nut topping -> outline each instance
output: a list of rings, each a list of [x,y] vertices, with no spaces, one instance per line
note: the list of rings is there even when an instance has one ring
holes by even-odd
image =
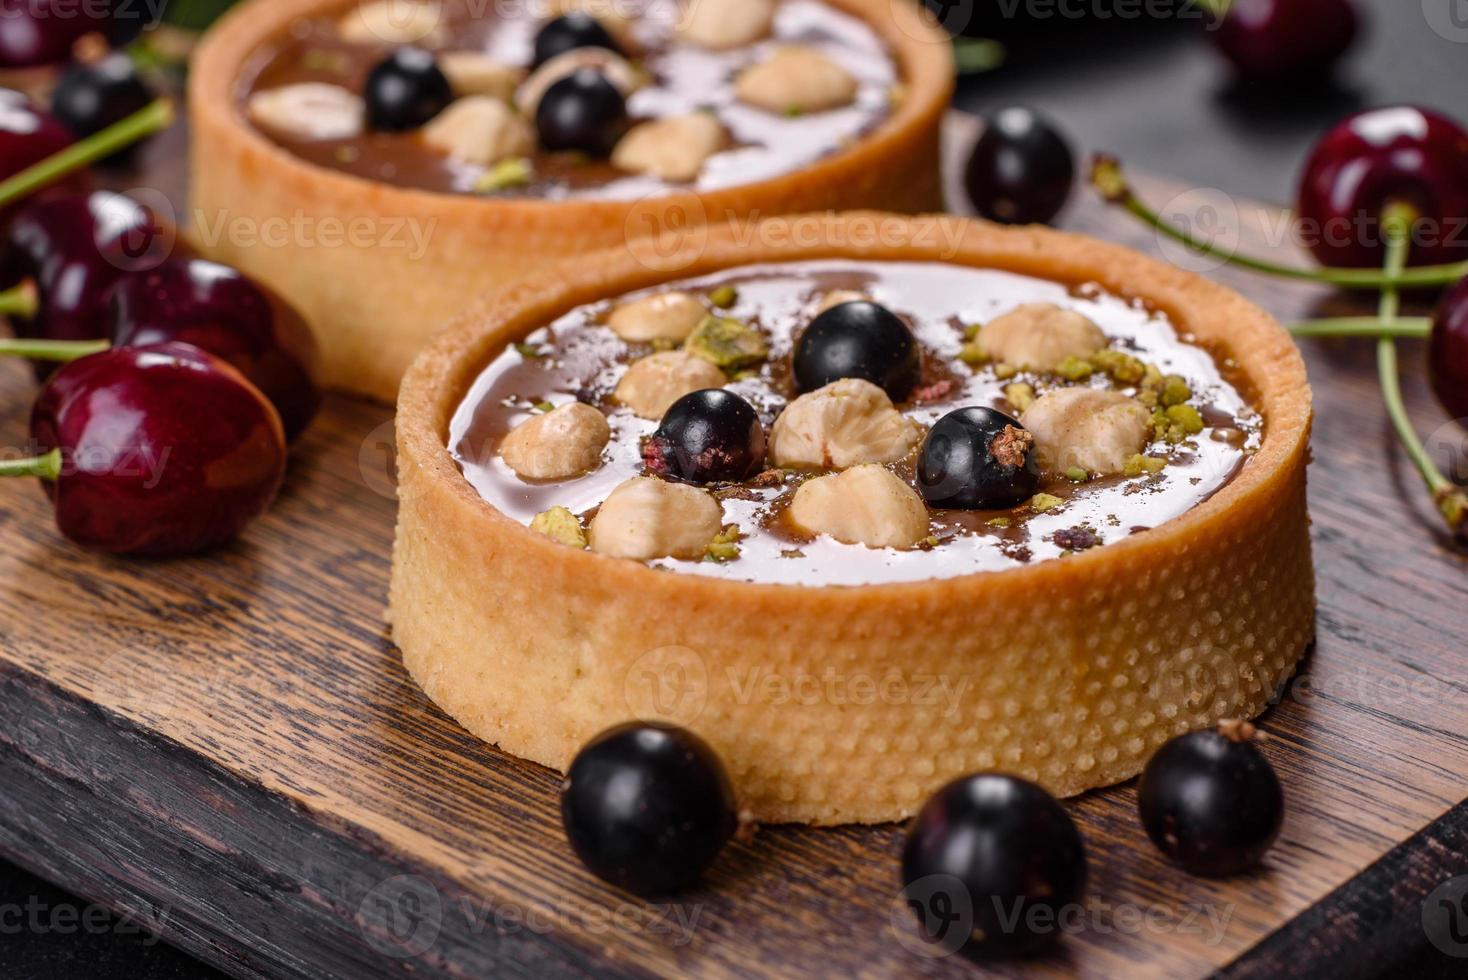
[[[855,98],[857,82],[846,70],[815,50],[799,46],[782,47],[769,59],[744,70],[735,81],[735,93],[743,102],[780,114],[795,114],[828,110],[847,105]]]
[[[928,513],[921,499],[913,489],[883,466],[865,463],[839,473],[808,480],[798,488],[789,509],[789,516],[796,525],[813,532],[827,534],[839,541],[875,548],[910,548],[928,536]]]
[[[702,559],[713,539],[722,531],[722,507],[709,492],[691,486],[670,483],[651,477],[634,477],[619,485],[600,506],[590,525],[591,550],[610,556],[646,560],[667,557],[686,559]]]
[[[678,32],[688,42],[710,49],[721,50],[747,46],[767,36],[772,28],[775,10],[774,0],[689,0],[677,28]]]
[[[723,127],[713,115],[703,112],[695,112],[684,116],[653,120],[636,125],[624,135],[615,148],[610,160],[614,165],[626,171],[651,175],[668,181],[679,182],[691,181],[698,176],[707,158],[718,152],[728,141]]]
[[[454,159],[487,167],[508,158],[524,156],[534,150],[534,136],[528,123],[503,101],[485,94],[457,99],[422,129],[423,141]]]
[[[473,96],[487,96],[507,102],[512,101],[516,88],[524,77],[524,72],[517,68],[500,63],[479,52],[469,51],[446,51],[437,58],[439,66],[449,80],[455,95],[460,97]]]
[[[441,20],[441,8],[439,4],[417,0],[377,0],[357,7],[338,20],[338,32],[342,38],[353,43],[394,45],[405,44],[417,44],[433,46],[443,43],[446,32]]]
[[[532,73],[522,84],[515,98],[516,104],[527,119],[534,118],[541,98],[552,85],[582,68],[592,68],[600,73],[625,96],[636,90],[643,82],[643,78],[629,62],[616,52],[601,48],[586,47],[570,50],[548,60]]]
[[[769,444],[770,458],[777,467],[822,468],[844,468],[863,463],[887,463],[903,458],[918,442],[922,434],[916,425],[901,414],[881,388],[863,379],[842,379],[799,397],[789,404],[774,423]]]
[[[727,379],[718,367],[703,358],[683,350],[653,353],[632,363],[615,388],[612,398],[632,409],[637,416],[650,419],[660,419],[671,404],[684,395],[705,388],[723,387]]]
[[[842,289],[830,291],[824,294],[816,310],[816,316],[834,307],[848,302],[865,301],[870,301],[870,297],[858,291]]]
[[[574,401],[542,415],[536,415],[517,426],[504,438],[499,451],[504,462],[522,478],[542,480],[566,479],[594,470],[600,463],[600,455],[610,438],[610,428],[602,413],[590,405]]]
[[[618,306],[609,316],[607,322],[610,329],[625,341],[644,343],[659,341],[682,343],[708,314],[703,304],[688,292],[671,291],[645,297]]]
[[[256,92],[250,98],[247,105],[247,115],[258,126],[295,139],[310,140],[344,139],[357,136],[363,131],[365,123],[365,107],[362,98],[342,87],[325,83],[309,82]]]
[[[1107,338],[1097,325],[1081,314],[1049,303],[1023,304],[982,327],[978,340],[985,353],[995,361],[1023,370],[1054,372],[1070,358],[1085,359],[1107,345]]]
[[[1060,474],[1074,467],[1094,476],[1124,473],[1131,459],[1145,448],[1152,434],[1151,414],[1135,400],[1117,392],[1087,388],[1062,388],[1041,396],[1022,415],[1020,421],[1034,436],[1038,462],[1046,472]]]

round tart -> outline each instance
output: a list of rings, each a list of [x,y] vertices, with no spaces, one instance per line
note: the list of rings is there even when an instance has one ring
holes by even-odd
[[[1169,736],[1262,711],[1312,640],[1315,601],[1304,488],[1311,401],[1302,362],[1288,336],[1266,313],[1227,289],[1114,245],[1043,229],[1010,229],[954,218],[856,214],[779,218],[703,236],[658,270],[629,248],[553,269],[479,305],[428,348],[405,377],[399,404],[400,502],[390,613],[406,667],[431,698],[474,733],[516,754],[561,769],[597,731],[630,718],[664,717],[697,730],[726,760],[744,805],[759,819],[827,824],[903,819],[938,785],[967,771],[1004,769],[1067,795],[1131,777]]]
[[[749,216],[860,207],[916,212],[940,209],[939,126],[954,83],[949,43],[916,3],[872,0],[691,0],[691,7],[651,0],[641,18],[624,19],[627,7],[594,0],[522,4],[503,16],[466,0],[435,3],[390,0],[352,5],[311,0],[252,0],[237,7],[209,32],[193,59],[189,83],[194,228],[205,252],[269,283],[299,307],[321,336],[324,378],[330,386],[391,401],[409,360],[436,329],[477,295],[569,255],[619,245],[632,238]]]

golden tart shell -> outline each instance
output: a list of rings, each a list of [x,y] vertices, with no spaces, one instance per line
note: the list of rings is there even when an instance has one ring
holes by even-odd
[[[473,733],[517,755],[563,770],[580,746],[605,727],[636,717],[666,717],[702,734],[725,759],[744,805],[760,820],[829,824],[902,820],[939,785],[964,773],[997,768],[1033,779],[1064,796],[1127,779],[1169,737],[1228,718],[1256,716],[1291,673],[1313,637],[1315,601],[1305,493],[1311,398],[1302,361],[1287,333],[1263,310],[1228,289],[1116,245],[1040,228],[1011,229],[945,216],[851,214],[770,219],[750,230],[714,231],[678,252],[681,260],[653,270],[634,252],[617,250],[563,266],[483,301],[420,355],[403,382],[397,425],[400,505],[390,592],[392,628],[407,669],[432,699]],[[503,347],[578,305],[743,264],[826,257],[950,262],[1102,287],[1156,304],[1180,329],[1232,357],[1266,424],[1260,450],[1222,490],[1179,517],[1106,546],[1017,568],[901,584],[835,587],[754,584],[666,571],[561,545],[508,518],[482,499],[462,476],[445,445],[449,419],[479,372]],[[813,682],[791,698],[755,682],[769,676],[903,681],[862,699]],[[934,699],[939,681],[962,696]]]
[[[205,253],[261,279],[295,303],[316,331],[323,355],[322,370],[326,385],[391,403],[410,360],[436,330],[477,296],[572,254],[618,246],[630,237],[701,222],[829,209],[879,208],[910,213],[942,209],[939,129],[954,86],[949,38],[913,0],[826,0],[864,18],[888,43],[904,75],[904,96],[888,118],[861,140],[801,170],[763,181],[699,194],[681,192],[631,201],[498,200],[400,187],[309,164],[264,137],[243,118],[238,105],[239,77],[249,59],[293,21],[342,6],[341,0],[253,0],[237,5],[209,31],[192,59],[188,87],[193,225]],[[339,223],[366,218],[372,225],[366,241],[342,240]],[[410,228],[427,238],[419,255]]]

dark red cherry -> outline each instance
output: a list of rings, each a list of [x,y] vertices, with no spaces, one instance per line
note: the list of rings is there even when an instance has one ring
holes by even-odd
[[[14,318],[12,326],[18,336],[54,340],[104,339],[109,331],[108,305],[110,288],[125,275],[157,266],[176,246],[176,230],[138,202],[117,193],[99,191],[28,204],[19,210],[0,243],[0,280],[7,288],[27,278],[34,279],[40,293],[40,305],[34,318]]]
[[[112,13],[108,5],[100,2],[77,2],[73,0],[0,0],[0,68],[17,68],[56,64],[68,60],[77,41],[88,34],[96,33],[106,35],[112,31]]]
[[[546,22],[537,33],[534,42],[534,65],[538,66],[567,51],[587,47],[594,47],[617,51],[618,47],[611,35],[599,21],[584,12],[571,12]]]
[[[110,552],[157,556],[183,555],[210,548],[230,539],[272,502],[282,482],[287,451],[279,417],[267,399],[230,366],[190,345],[173,343],[107,350],[61,366],[38,394],[32,413],[31,436],[42,454],[60,449],[60,474],[45,482],[61,533],[83,547]]]
[[[90,136],[141,110],[155,99],[155,95],[139,75],[131,57],[121,52],[113,52],[94,62],[79,62],[68,67],[59,78],[52,97],[52,112],[78,139]],[[147,140],[138,140],[103,158],[102,163],[127,165],[133,160],[137,151]]]
[[[965,188],[976,212],[983,217],[1006,224],[1048,223],[1055,218],[1069,198],[1074,178],[1074,158],[1067,142],[1054,125],[1031,109],[1012,107],[986,114],[984,131],[975,145],[965,169]]]
[[[1394,202],[1409,204],[1419,213],[1409,257],[1410,265],[1433,265],[1468,260],[1468,134],[1455,122],[1435,112],[1407,105],[1365,111],[1345,119],[1319,141],[1302,172],[1296,208],[1302,236],[1321,265],[1341,267],[1380,267],[1386,250],[1380,220],[1384,207]]]
[[[550,151],[577,151],[599,157],[608,157],[629,123],[624,96],[620,90],[601,73],[591,68],[582,68],[557,81],[549,87],[538,103],[535,122],[541,144]]]
[[[1441,299],[1433,317],[1428,346],[1428,365],[1431,382],[1438,399],[1452,417],[1468,426],[1468,277],[1452,287]]]
[[[26,95],[11,89],[0,88],[0,180],[10,177],[67,147],[74,141],[71,132],[52,116],[34,106]],[[84,170],[42,189],[27,200],[31,202],[86,190],[89,183]],[[16,204],[0,212],[0,217],[8,216],[24,204]]]
[[[119,280],[111,290],[111,341],[114,346],[139,346],[170,341],[189,343],[233,365],[271,401],[279,413],[288,442],[299,436],[319,408],[321,394],[314,377],[317,351],[314,339],[297,310],[276,294],[233,268],[204,260],[179,258],[165,261],[155,269],[138,272]]]
[[[1358,33],[1359,17],[1352,0],[1232,0],[1220,22],[1209,24],[1209,36],[1220,52],[1229,60],[1240,77],[1255,80],[1274,80],[1291,77],[1302,77],[1326,71],[1350,48]]]

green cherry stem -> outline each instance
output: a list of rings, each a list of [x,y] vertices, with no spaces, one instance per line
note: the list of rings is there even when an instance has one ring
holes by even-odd
[[[1097,154],[1092,161],[1091,184],[1108,202],[1118,205],[1161,234],[1195,251],[1239,267],[1279,277],[1361,289],[1381,289],[1389,286],[1410,288],[1449,285],[1468,275],[1468,262],[1445,265],[1406,268],[1404,263],[1396,271],[1321,267],[1312,269],[1285,265],[1225,250],[1167,222],[1162,216],[1138,198],[1125,175],[1119,160],[1106,154]]]
[[[1443,475],[1433,462],[1412,425],[1402,397],[1395,340],[1391,335],[1381,335],[1377,343],[1377,358],[1380,383],[1389,418],[1403,447],[1417,468],[1441,513],[1455,534],[1462,535],[1468,527],[1468,496]],[[1407,205],[1396,203],[1387,206],[1382,215],[1383,230],[1386,240],[1386,258],[1383,268],[1388,275],[1399,273],[1404,268],[1410,243],[1412,225],[1417,217],[1416,210]],[[1397,320],[1400,304],[1398,288],[1390,285],[1383,288],[1379,299],[1378,326],[1386,326]]]
[[[43,480],[54,481],[59,477],[62,464],[62,455],[59,447],[42,455],[18,459],[0,459],[0,477],[37,477]]]
[[[35,316],[39,301],[38,290],[33,280],[26,279],[16,285],[0,292],[0,315],[29,319]]]
[[[107,340],[53,340],[22,338],[0,338],[0,356],[18,356],[35,360],[55,362],[67,362],[110,349],[111,343]]]
[[[137,112],[98,132],[73,144],[0,182],[0,208],[8,205],[151,134],[168,127],[174,120],[174,106],[170,99],[157,99]]]
[[[1405,339],[1425,339],[1430,333],[1432,320],[1425,317],[1398,317],[1389,322],[1384,322],[1378,317],[1345,317],[1307,320],[1287,327],[1291,334],[1297,337],[1391,337]]]

